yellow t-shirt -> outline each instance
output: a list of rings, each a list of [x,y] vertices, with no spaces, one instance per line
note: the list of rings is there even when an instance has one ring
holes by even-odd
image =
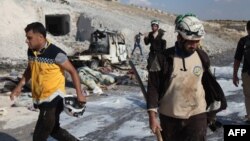
[[[63,55],[66,56],[66,53],[59,48],[52,44],[49,44],[49,45],[39,52],[30,50],[29,48],[28,53],[28,59],[31,70],[31,82],[32,94],[33,100],[35,104],[40,104],[44,102],[49,102],[59,95],[61,95],[65,93],[65,81],[64,72],[62,68],[57,64],[59,63],[63,63],[64,60],[65,62],[65,56],[64,59],[59,59],[62,62],[58,62],[58,57]]]

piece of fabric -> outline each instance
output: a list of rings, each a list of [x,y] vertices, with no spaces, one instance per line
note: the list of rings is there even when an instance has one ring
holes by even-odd
[[[155,72],[149,72],[148,78],[148,82],[147,101],[147,107],[148,109],[153,108],[158,108],[159,104],[159,102],[162,98],[169,87],[173,70],[173,63],[174,63],[173,59],[176,51],[175,47],[171,47],[173,48],[169,48],[163,52],[163,56],[166,58],[160,61],[159,62],[159,63],[161,67],[161,71]],[[221,106],[213,112],[217,112],[222,110],[226,108],[228,106],[227,105],[224,93],[222,89],[216,80],[216,78],[212,75],[210,69],[209,71],[210,64],[208,56],[205,52],[200,49],[196,49],[202,63],[203,69],[204,71],[202,77],[202,84],[205,91],[205,97],[208,108],[215,101],[219,101],[221,102]],[[213,111],[208,111],[211,112]]]
[[[55,58],[55,63],[58,64],[63,64],[67,59],[68,61],[68,58],[66,54],[62,53],[58,53],[56,57]]]
[[[140,43],[136,43],[135,42],[134,47],[131,54],[133,55],[134,52],[137,47],[140,49],[140,54],[143,55],[142,50],[142,45],[141,47]]]
[[[207,128],[207,120],[206,115],[204,112],[203,114],[199,114],[194,116],[192,116],[188,119],[179,119],[173,118],[168,116],[160,115],[160,120],[162,129],[163,129],[161,133],[163,138],[163,141],[205,141]]]
[[[60,127],[60,122],[59,124],[60,118],[60,114],[63,110],[63,100],[61,99],[58,103],[57,101],[57,105],[54,107],[39,106],[40,111],[39,115],[35,128],[33,136],[33,141],[47,141],[47,139],[50,135],[51,136],[59,141],[77,141],[77,139],[72,135],[68,132]]]
[[[154,33],[152,32],[149,33],[147,37],[144,38],[144,42],[146,45],[150,44],[150,52],[162,52],[164,48],[165,50],[166,46],[166,40],[162,38],[164,34],[165,33],[161,30],[158,30],[158,34],[157,35],[156,33],[154,38]]]
[[[242,73],[247,72],[250,74],[250,35],[248,35],[246,36],[241,38],[238,42],[238,43],[235,54],[234,59],[240,61],[242,61],[243,58],[243,62]]]
[[[89,68],[90,67],[84,66],[86,67],[82,67],[78,68],[78,73],[80,77],[81,82],[89,87],[89,88],[94,89],[98,87],[97,83],[103,84],[105,85],[109,85],[114,83],[115,81],[114,77],[110,76],[111,75],[106,75],[94,70]]]
[[[64,72],[62,68],[60,68],[60,66],[56,64],[56,58],[59,53],[66,54],[66,53],[59,48],[52,44],[50,44],[42,53],[38,54],[37,54],[33,51],[30,49],[28,49],[28,59],[31,71],[31,84],[32,94],[33,100],[37,102],[35,103],[41,103],[38,101],[46,101],[46,99],[51,99],[49,98],[55,91],[60,91],[65,93],[65,81]]]
[[[154,56],[154,59],[152,61],[149,66],[150,66],[149,69],[150,72],[156,72],[161,70],[159,63],[158,57],[156,56]]]
[[[247,73],[242,73],[242,80],[243,84],[242,82],[244,97],[245,95],[245,106],[247,115],[246,116],[247,120],[250,120],[250,75]]]
[[[185,58],[185,59],[187,70],[185,71],[182,70],[183,66],[182,62],[182,58],[179,56],[175,56],[174,59],[173,70],[170,84],[167,90],[162,98],[159,103],[160,103],[159,112],[162,114],[173,117],[184,119],[186,119],[194,115],[206,112],[206,108],[205,93],[201,82],[203,71],[203,69],[201,61],[197,53],[197,51],[190,56]]]

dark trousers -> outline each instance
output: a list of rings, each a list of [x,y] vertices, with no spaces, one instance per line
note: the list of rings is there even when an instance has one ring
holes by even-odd
[[[134,52],[137,47],[140,49],[140,54],[143,55],[142,52],[142,48],[140,44],[136,43],[135,42],[134,47],[131,54],[133,55]]]
[[[77,139],[64,129],[63,130],[60,126],[59,119],[60,121],[60,114],[63,110],[63,100],[60,100],[55,107],[39,107],[40,111],[37,123],[36,124],[33,137],[33,141],[47,141],[47,139],[49,136],[49,135],[58,140],[59,141],[77,141]]]
[[[160,120],[162,129],[163,129],[161,133],[164,141],[206,141],[207,122],[207,118],[205,113],[203,113],[191,117],[188,119],[179,119],[166,116],[162,115],[160,115]]]

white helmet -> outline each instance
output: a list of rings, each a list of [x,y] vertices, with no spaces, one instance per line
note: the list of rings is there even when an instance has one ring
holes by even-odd
[[[175,29],[184,39],[189,40],[199,40],[203,38],[205,34],[204,28],[202,23],[195,15],[191,14],[187,14],[183,16],[181,15],[177,16],[176,20],[175,21],[176,26]]]
[[[65,113],[69,115],[70,116],[72,116],[77,117],[82,116],[85,111],[86,105],[85,107],[85,102],[84,104],[80,104],[78,101],[76,96],[72,95],[68,95],[64,97],[64,102],[63,100],[64,105],[64,109]]]
[[[159,26],[159,21],[157,20],[152,20],[151,23],[151,25],[155,25],[154,24]]]

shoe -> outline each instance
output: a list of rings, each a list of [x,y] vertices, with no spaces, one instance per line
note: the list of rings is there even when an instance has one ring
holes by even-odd
[[[249,119],[245,121],[246,124],[250,124],[250,119]]]
[[[250,124],[250,119],[249,115],[245,115],[245,121],[243,121],[247,124]]]
[[[212,121],[209,125],[210,130],[214,132],[215,131],[223,126],[223,125],[220,121],[216,120]]]

